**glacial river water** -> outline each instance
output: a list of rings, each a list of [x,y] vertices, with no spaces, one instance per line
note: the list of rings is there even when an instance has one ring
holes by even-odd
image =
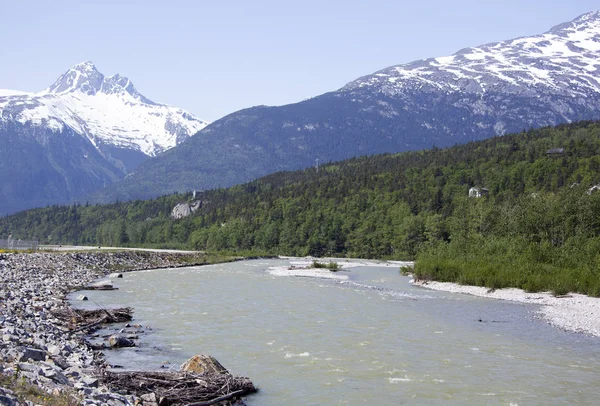
[[[550,326],[535,317],[535,306],[432,291],[412,286],[409,277],[399,275],[398,267],[361,266],[340,273],[350,276],[347,281],[270,275],[267,271],[270,267],[290,264],[288,260],[255,260],[217,265],[125,273],[123,279],[112,280],[120,290],[87,292],[90,302],[74,302],[75,306],[135,307],[135,323],[153,327],[141,337],[140,348],[106,351],[108,361],[132,369],[155,369],[163,365],[176,368],[195,353],[211,354],[235,375],[249,376],[260,391],[246,400],[249,405],[396,405],[402,404],[541,405],[597,404],[600,379],[600,341],[583,335],[564,332]]]

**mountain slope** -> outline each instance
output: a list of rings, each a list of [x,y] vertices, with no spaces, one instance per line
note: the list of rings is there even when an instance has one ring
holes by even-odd
[[[600,179],[600,124],[599,120],[549,127],[443,149],[355,158],[309,170],[276,173],[243,185],[195,194],[175,194],[147,201],[120,202],[107,205],[59,206],[32,210],[0,218],[0,235],[12,235],[18,238],[86,245],[168,246],[213,252],[227,250],[303,256],[383,258],[405,260],[416,256],[415,274],[424,280],[435,279],[485,286],[489,289],[519,287],[530,292],[551,291],[560,296],[574,291],[600,297],[600,255],[600,193],[597,186]],[[182,220],[171,217],[173,207],[185,203],[198,209]],[[470,188],[475,185],[488,187],[490,193],[480,198],[471,197]],[[561,154],[547,154],[553,148],[563,149]]]
[[[592,12],[555,27],[543,34],[464,49],[449,57],[434,58],[392,67],[358,79],[338,90],[295,104],[277,107],[256,107],[236,112],[206,127],[196,136],[156,158],[148,161],[122,181],[94,197],[95,201],[112,201],[119,199],[144,198],[172,192],[232,185],[283,169],[297,169],[324,162],[360,155],[446,146],[558,123],[600,118],[600,12]]]
[[[198,193],[174,194],[151,200],[113,203],[105,205],[63,206],[31,210],[0,219],[0,235],[12,234],[16,238],[46,240],[50,234],[55,242],[86,245],[112,245],[126,242],[135,246],[150,244],[175,246],[205,250],[266,250],[283,255],[345,255],[369,258],[394,257],[404,259],[415,254],[415,249],[423,242],[461,238],[463,229],[486,231],[493,227],[506,234],[508,223],[522,222],[526,216],[533,223],[519,230],[518,234],[529,233],[535,238],[565,238],[565,233],[596,238],[600,246],[600,193],[593,188],[600,180],[600,121],[576,123],[543,128],[442,149],[360,157],[301,171],[275,173],[242,185]],[[461,204],[468,200],[507,206],[507,210],[481,211],[467,215],[460,211]],[[172,218],[173,208],[183,202],[198,208],[186,218]],[[522,198],[536,203],[535,211],[516,214],[513,205]],[[483,199],[469,199],[469,190],[472,186],[487,187],[490,193]],[[557,199],[548,207],[546,197],[558,196],[565,192],[575,199],[559,205]],[[573,223],[558,223],[559,215],[549,207],[560,208],[559,212],[576,218]],[[562,147],[563,154],[548,156],[547,150]],[[598,262],[597,249],[588,251]],[[477,227],[471,227],[475,222],[483,222]]]
[[[120,179],[149,157],[173,147],[205,127],[207,123],[178,108],[156,103],[139,93],[128,78],[118,75],[107,77],[100,73],[91,62],[84,62],[73,67],[59,77],[57,81],[42,92],[29,93],[0,89],[0,157],[4,177],[0,189],[0,214],[41,205],[69,202]]]

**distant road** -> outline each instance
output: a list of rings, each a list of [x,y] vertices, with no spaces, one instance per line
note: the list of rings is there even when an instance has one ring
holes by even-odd
[[[117,250],[140,251],[155,252],[178,253],[187,253],[192,254],[202,252],[200,251],[188,251],[184,250],[162,249],[137,248],[121,247],[88,246],[56,245],[39,245],[39,250],[66,251],[80,251]]]

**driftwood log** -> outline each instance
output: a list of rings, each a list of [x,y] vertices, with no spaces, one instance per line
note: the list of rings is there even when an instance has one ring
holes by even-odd
[[[131,321],[133,313],[133,308],[129,307],[124,308],[88,310],[81,309],[65,308],[53,313],[55,317],[61,320],[70,332],[87,331],[91,331],[98,328],[103,324]]]
[[[87,285],[81,289],[88,290],[103,290],[101,291],[108,290],[119,290],[111,284],[105,283],[99,283],[97,284]]]
[[[113,391],[125,391],[140,397],[145,397],[151,393],[159,406],[174,405],[204,406],[226,401],[241,397],[258,391],[248,377],[235,377],[228,373],[219,373],[201,374],[186,372],[162,372],[140,371],[119,372],[105,371],[99,379]]]

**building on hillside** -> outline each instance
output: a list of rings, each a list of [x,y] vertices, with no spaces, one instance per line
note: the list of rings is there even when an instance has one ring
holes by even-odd
[[[546,151],[546,155],[549,157],[553,157],[565,155],[564,154],[565,151],[564,148],[553,148]]]
[[[487,188],[471,187],[469,190],[469,197],[474,198],[479,198],[483,196],[487,196],[489,194],[489,190]]]
[[[591,187],[590,187],[587,192],[587,194],[591,195],[592,193],[597,191],[600,190],[600,185],[595,185]]]

